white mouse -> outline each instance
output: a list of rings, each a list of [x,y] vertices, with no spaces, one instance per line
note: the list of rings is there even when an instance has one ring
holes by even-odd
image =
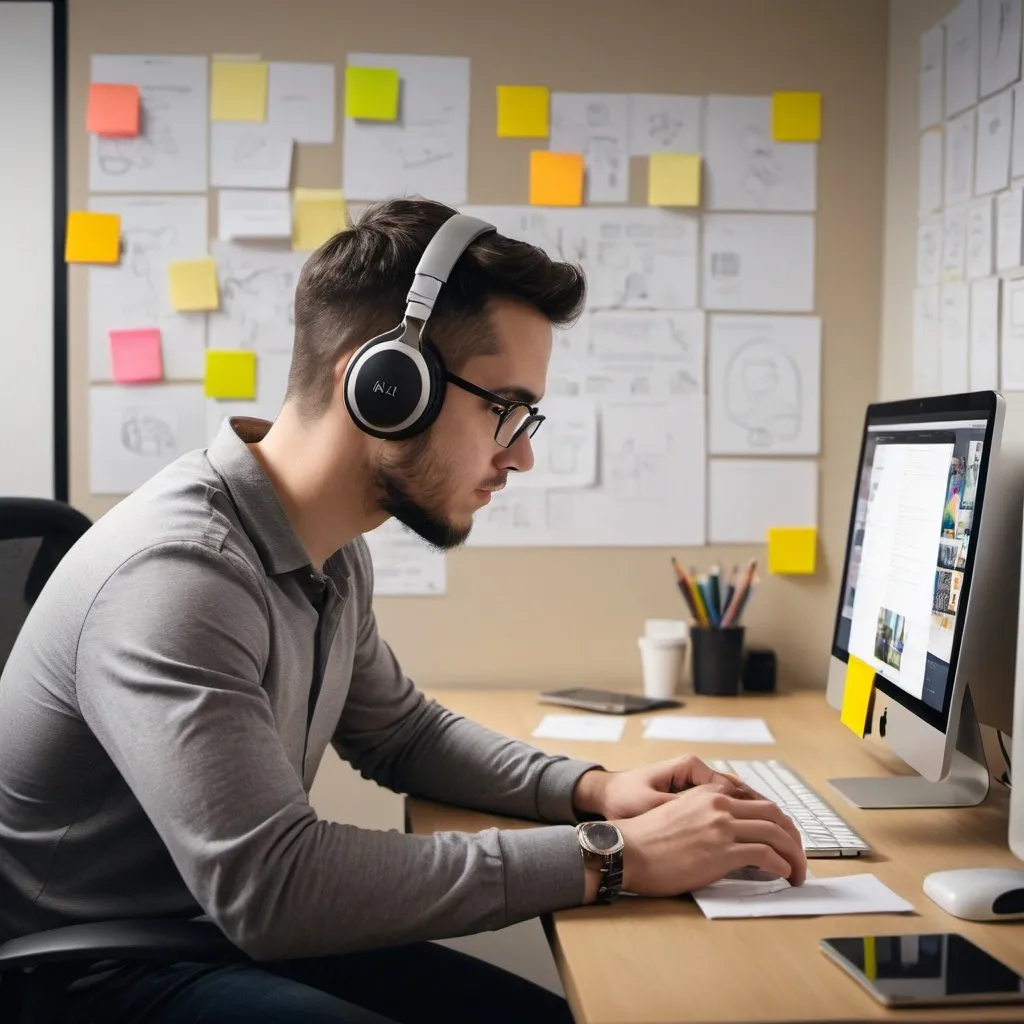
[[[1004,868],[970,868],[935,872],[924,877],[923,889],[927,896],[941,908],[952,915],[967,920],[984,921],[1024,919],[1024,871]]]

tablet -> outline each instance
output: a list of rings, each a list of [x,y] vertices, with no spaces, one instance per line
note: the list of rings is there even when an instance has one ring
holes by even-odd
[[[1024,977],[958,933],[924,934],[831,938],[821,940],[821,950],[871,993],[880,1002],[889,1007],[902,1007],[1024,1002]]]
[[[628,714],[682,706],[682,702],[674,700],[649,698],[635,694],[630,694],[590,688],[578,687],[540,693],[540,703],[557,704],[610,714]]]

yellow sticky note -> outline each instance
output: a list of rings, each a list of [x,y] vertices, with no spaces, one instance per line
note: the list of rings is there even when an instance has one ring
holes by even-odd
[[[539,86],[506,86],[498,85],[497,90],[497,133],[500,138],[546,138],[549,134],[549,91],[547,87]]]
[[[560,153],[543,150],[533,150],[530,155],[530,204],[550,206],[582,206],[584,166],[582,155],[577,153]]]
[[[268,64],[264,62],[226,60],[212,62],[211,81],[211,119],[220,121],[266,122],[268,83]]]
[[[696,207],[700,205],[701,183],[701,158],[699,154],[661,153],[652,153],[649,157],[648,192],[648,204],[654,206]]]
[[[342,190],[297,188],[294,192],[292,249],[296,251],[312,251],[317,249],[326,241],[339,232],[347,229],[347,210]]]
[[[770,573],[781,574],[811,574],[815,572],[817,531],[815,527],[788,527],[784,528],[769,528],[768,533],[768,567]]]
[[[819,141],[821,137],[821,94],[817,92],[777,92],[773,94],[772,115],[773,140],[781,142],[808,142]]]
[[[396,69],[369,67],[347,66],[345,80],[345,93],[346,115],[352,118],[370,120],[395,121],[398,115],[399,87],[399,75]]]
[[[219,306],[219,294],[215,262],[212,257],[168,263],[169,286],[171,303],[174,309],[181,312],[216,310]]]
[[[120,216],[113,214],[73,211],[68,213],[65,244],[65,261],[71,263],[93,263],[116,264],[120,262]]]
[[[206,350],[205,383],[204,395],[211,398],[253,400],[256,396],[256,354],[250,350]]]
[[[848,658],[841,713],[841,721],[857,735],[862,738],[865,734],[873,698],[875,675],[874,668],[849,653]]]

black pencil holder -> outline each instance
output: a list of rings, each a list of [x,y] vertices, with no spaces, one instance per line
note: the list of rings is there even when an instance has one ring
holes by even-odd
[[[692,686],[695,694],[722,696],[739,694],[743,664],[744,627],[733,627],[722,628],[691,627],[690,634]]]

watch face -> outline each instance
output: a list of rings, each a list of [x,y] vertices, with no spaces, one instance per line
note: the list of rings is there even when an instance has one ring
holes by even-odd
[[[620,841],[620,836],[617,828],[607,822],[595,822],[587,824],[586,831],[586,837],[590,845],[596,852],[605,853],[613,851]]]

